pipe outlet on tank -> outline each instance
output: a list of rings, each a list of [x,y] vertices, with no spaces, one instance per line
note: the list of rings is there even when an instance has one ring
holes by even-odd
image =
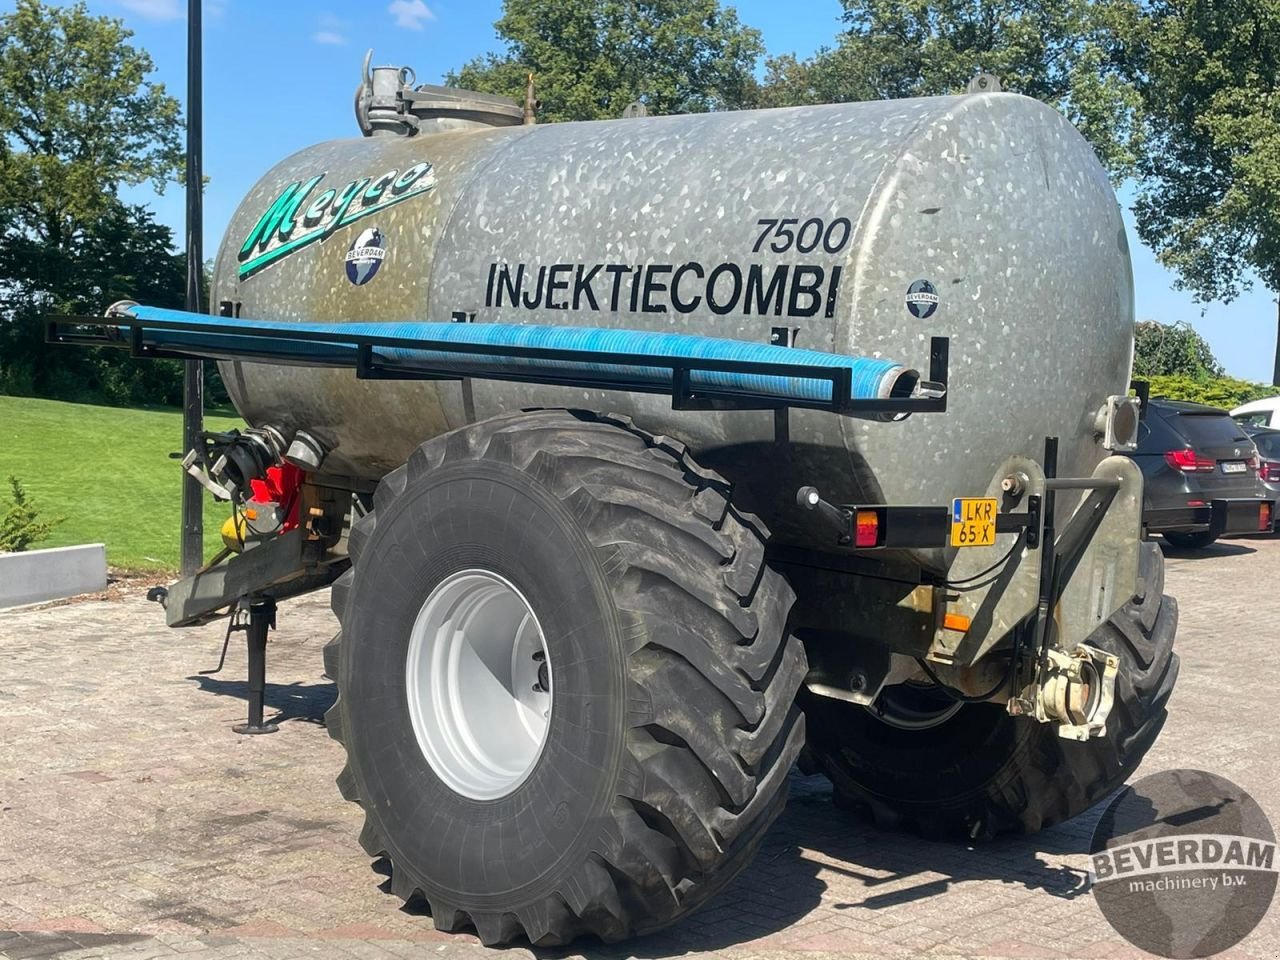
[[[295,435],[284,455],[283,459],[289,463],[305,471],[313,472],[319,469],[327,456],[328,450],[325,445],[309,433],[300,429]]]
[[[531,91],[525,108],[508,98],[436,85],[417,85],[416,74],[411,67],[371,66],[373,51],[369,50],[365,57],[355,98],[355,111],[357,122],[364,137],[412,137],[419,134],[510,126],[531,121],[534,104]]]
[[[1094,422],[1095,436],[1106,450],[1118,453],[1131,451],[1137,448],[1138,428],[1141,417],[1141,402],[1139,398],[1120,395],[1114,395],[1109,397],[1095,415]]]
[[[411,68],[387,66],[370,67],[372,55],[371,49],[366,55],[362,70],[362,82],[357,90],[355,107],[357,120],[363,135],[367,137],[382,135],[412,136],[418,129],[418,119],[408,111],[404,98],[405,91],[411,90],[416,78]]]

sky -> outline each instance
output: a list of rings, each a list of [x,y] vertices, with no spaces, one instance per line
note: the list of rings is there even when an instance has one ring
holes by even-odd
[[[414,66],[419,82],[435,83],[476,55],[502,48],[491,24],[500,16],[501,0],[371,0],[342,4],[311,0],[205,0],[205,87],[206,257],[215,254],[224,229],[241,198],[269,167],[293,152],[317,142],[356,135],[352,104],[365,50],[374,48],[376,63]],[[1121,190],[1134,264],[1137,317],[1165,322],[1188,320],[1207,340],[1231,376],[1270,382],[1276,335],[1276,302],[1261,286],[1230,303],[1196,304],[1189,294],[1174,289],[1174,278],[1139,241],[1127,208],[1133,192]],[[91,11],[122,18],[157,64],[155,77],[180,99],[185,96],[186,0],[88,0]],[[770,54],[794,52],[803,57],[833,42],[838,30],[839,0],[736,0],[740,20],[760,30]],[[146,188],[131,192],[129,200],[151,204],[159,218],[182,236],[184,207],[181,190],[172,185],[163,197]],[[0,0],[0,10],[12,10],[13,0]]]

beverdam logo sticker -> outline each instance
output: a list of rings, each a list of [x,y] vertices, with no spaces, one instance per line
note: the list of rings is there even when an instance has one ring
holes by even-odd
[[[379,270],[387,254],[385,237],[377,227],[363,230],[353,243],[345,256],[345,267],[348,280],[356,286],[361,286],[372,280]]]
[[[905,301],[907,308],[912,315],[920,319],[925,319],[933,315],[939,306],[940,299],[933,284],[929,280],[920,279],[911,283],[906,294]]]
[[[1180,960],[1213,956],[1235,946],[1255,928],[1269,909],[1277,886],[1276,842],[1271,823],[1253,798],[1227,779],[1197,770],[1174,770],[1153,774],[1124,789],[1109,805],[1095,828],[1091,849],[1090,876],[1096,901],[1112,927],[1132,945],[1158,956]]]

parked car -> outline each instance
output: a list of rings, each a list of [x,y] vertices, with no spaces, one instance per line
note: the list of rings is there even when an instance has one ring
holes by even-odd
[[[1245,425],[1245,431],[1254,442],[1259,454],[1259,477],[1264,489],[1264,495],[1280,502],[1280,429]],[[1280,530],[1279,519],[1273,523],[1273,531]]]
[[[1242,426],[1224,410],[1200,404],[1152,398],[1139,429],[1138,449],[1131,455],[1145,475],[1143,525],[1148,534],[1161,534],[1173,547],[1197,548],[1209,545],[1223,534],[1252,532],[1273,527],[1272,510],[1266,506],[1258,474],[1259,461],[1256,448]]]
[[[1280,428],[1280,396],[1250,402],[1233,409],[1230,413],[1233,418],[1247,426],[1252,426],[1273,428]]]

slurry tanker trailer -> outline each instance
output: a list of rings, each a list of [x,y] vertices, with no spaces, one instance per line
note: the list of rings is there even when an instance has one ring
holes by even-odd
[[[280,599],[328,587],[341,629],[324,654],[339,696],[325,721],[347,752],[338,787],[365,811],[362,847],[389,860],[394,895],[425,900],[439,930],[474,929],[485,943],[561,944],[588,933],[612,941],[661,928],[696,909],[746,866],[784,804],[792,765],[830,777],[838,803],[886,827],[969,841],[1060,823],[1105,797],[1133,772],[1161,729],[1177,672],[1175,600],[1163,595],[1162,555],[1141,537],[1142,479],[1131,458],[1144,406],[1130,391],[1134,292],[1124,226],[1109,180],[1082,136],[1052,108],[1006,93],[582,123],[532,125],[514,101],[413,83],[407,70],[368,71],[356,101],[362,136],[307,148],[270,169],[237,210],[217,258],[208,317],[122,302],[102,317],[52,321],[53,341],[118,343],[141,357],[215,358],[246,429],[204,436],[183,464],[232,509],[224,551],[197,574],[156,592],[175,628],[225,617],[248,634],[251,732],[261,732],[266,640]],[[1259,503],[1213,503],[1233,523]]]

